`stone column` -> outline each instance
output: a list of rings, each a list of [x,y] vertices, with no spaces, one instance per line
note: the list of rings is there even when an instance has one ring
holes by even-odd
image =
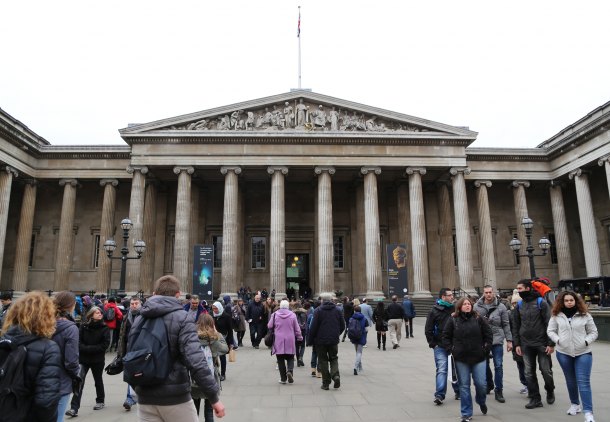
[[[318,178],[317,207],[317,233],[319,283],[318,282],[319,293],[330,293],[334,294],[334,270],[333,245],[332,195],[331,177],[335,172],[335,167],[315,167],[314,171]]]
[[[599,166],[603,166],[605,167],[607,182],[608,189],[610,195],[610,155],[606,155],[598,160],[598,164]]]
[[[414,271],[413,249],[410,245],[411,239],[411,227],[409,189],[409,185],[404,181],[400,181],[397,187],[397,206],[398,234],[399,242],[405,244],[407,247],[407,255],[406,259],[407,264],[408,286],[409,295],[414,291],[413,277]]]
[[[242,171],[240,167],[226,167],[221,167],[221,173],[225,175],[224,198],[223,223],[222,265],[221,276],[221,297],[228,295],[233,299],[237,297],[237,255],[238,235],[237,231],[238,223],[238,176]]]
[[[157,196],[158,182],[154,180],[147,180],[145,191],[144,216],[144,220],[142,237],[147,246],[146,250],[141,259],[140,288],[146,293],[152,293],[155,281],[154,274],[154,269],[156,253],[157,209]]]
[[[479,220],[479,229],[480,249],[482,264],[482,271],[483,285],[491,285],[496,290],[497,288],[493,238],[487,189],[492,186],[492,182],[487,180],[478,180],[473,183],[477,190],[477,204]]]
[[[27,288],[29,268],[29,260],[35,210],[37,187],[37,181],[30,179],[25,181],[22,203],[16,246],[16,251],[12,284],[12,288],[19,295],[23,294]]]
[[[516,220],[517,234],[522,243],[522,248],[526,247],[525,238],[526,240],[525,230],[522,224],[523,217],[529,217],[528,213],[525,189],[530,187],[530,181],[523,181],[517,180],[512,182],[514,202]],[[520,257],[520,279],[527,279],[531,277],[529,261],[527,257]],[[523,254],[525,250],[521,249],[520,253]]]
[[[598,242],[591,197],[587,173],[582,171],[580,168],[569,173],[569,178],[574,180],[576,189],[578,207],[586,266],[587,277],[595,277],[602,276],[599,246]]]
[[[99,263],[97,272],[96,293],[106,293],[111,286],[111,280],[112,260],[107,257],[103,246],[107,239],[114,238],[115,228],[116,190],[118,183],[118,179],[101,179],[100,186],[104,187],[104,191],[100,229],[100,256],[98,262]],[[120,240],[116,242],[120,245]]]
[[[384,294],[382,290],[381,251],[379,221],[378,198],[377,182],[376,175],[382,174],[380,167],[362,167],[361,172],[364,176],[364,195],[365,227],[365,244],[366,272],[367,290],[366,297],[375,300],[384,299]]]
[[[144,166],[128,166],[126,170],[128,173],[133,175],[132,180],[130,200],[129,214],[128,218],[131,220],[133,225],[130,231],[129,244],[130,251],[134,251],[133,246],[135,241],[142,239],[144,205],[145,193],[145,176],[148,172],[148,168]],[[128,295],[133,295],[140,289],[141,259],[132,259],[127,261],[127,271],[125,288]]]
[[[406,170],[409,180],[409,191],[411,226],[411,244],[413,252],[413,284],[414,286],[413,297],[431,297],[429,274],[427,246],[427,237],[425,221],[424,205],[422,181],[421,177],[427,173],[425,167],[407,167]]]
[[[69,286],[69,276],[73,255],[74,218],[76,201],[76,188],[78,183],[76,179],[61,179],[59,182],[60,186],[64,186],[63,198],[58,240],[55,269],[54,291],[58,291],[67,290]]]
[[[17,170],[9,166],[0,167],[0,280],[1,278],[2,266],[3,262],[6,234],[6,229],[7,225],[10,201],[10,196],[13,178],[18,176]]]
[[[190,292],[188,279],[189,273],[188,265],[189,259],[190,230],[191,214],[191,176],[194,172],[194,167],[174,167],[173,171],[178,177],[175,230],[174,258],[173,267],[173,274],[181,282],[181,292]]]
[[[356,260],[353,267],[357,274],[358,287],[356,290],[364,296],[366,296],[367,289],[365,257],[365,222],[364,199],[364,186],[361,180],[358,179],[356,190],[356,223],[357,221],[356,240],[357,244],[356,251]]]
[[[562,183],[557,181],[551,181],[549,189],[550,195],[553,219],[555,239],[555,245],[557,253],[559,279],[573,279],[573,273],[570,246],[564,206],[562,191]]]
[[[458,261],[458,271],[460,283],[460,288],[469,294],[475,294],[474,285],[474,278],[472,262],[472,249],[470,235],[470,225],[466,189],[464,176],[470,173],[470,168],[466,167],[458,168],[450,168],[450,173],[452,176],[452,182],[454,205],[456,232],[456,245]]]
[[[276,299],[281,299],[286,297],[286,281],[285,274],[286,270],[285,255],[285,188],[284,177],[288,172],[288,167],[268,167],[267,171],[271,176],[271,208],[270,231],[270,288],[276,290]]]
[[[439,232],[441,257],[441,268],[442,280],[441,287],[453,289],[459,287],[456,271],[455,269],[456,265],[454,257],[453,232],[453,221],[450,197],[448,187],[448,183],[444,182],[437,183],[437,197],[439,217]]]

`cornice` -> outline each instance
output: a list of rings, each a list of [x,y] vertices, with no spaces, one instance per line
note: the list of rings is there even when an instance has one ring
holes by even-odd
[[[547,162],[551,160],[548,154],[544,150],[538,149],[529,149],[521,148],[517,149],[501,148],[466,148],[466,157],[467,161],[513,161],[517,162],[521,161],[538,162]]]

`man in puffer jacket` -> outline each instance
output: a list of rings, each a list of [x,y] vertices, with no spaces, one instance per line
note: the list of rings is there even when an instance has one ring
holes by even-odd
[[[217,417],[223,417],[225,413],[224,405],[219,401],[218,386],[206,363],[206,359],[198,338],[195,325],[182,306],[180,300],[180,283],[174,276],[163,276],[156,281],[153,296],[141,307],[140,316],[135,321],[130,331],[128,344],[132,344],[140,333],[144,318],[163,318],[168,334],[170,353],[174,360],[167,363],[172,369],[165,383],[157,385],[137,386],[136,391],[138,395],[138,416],[140,420],[187,421],[198,422],[199,420],[191,395],[191,378],[197,383],[211,403]]]

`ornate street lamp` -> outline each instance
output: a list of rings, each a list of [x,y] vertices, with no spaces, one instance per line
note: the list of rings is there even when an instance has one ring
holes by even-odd
[[[125,289],[126,269],[127,260],[132,259],[141,259],[142,255],[146,249],[146,243],[142,240],[135,240],[134,247],[137,256],[128,256],[129,252],[128,246],[129,232],[133,225],[130,219],[126,218],[121,221],[121,227],[123,231],[123,246],[120,251],[121,255],[120,257],[113,257],[113,253],[117,246],[116,243],[113,239],[107,239],[103,246],[109,259],[121,259],[121,264],[120,283],[119,290],[123,293]]]
[[[534,259],[535,256],[544,256],[548,253],[551,243],[544,235],[539,241],[538,245],[542,252],[538,254],[534,253],[535,249],[531,242],[534,222],[528,217],[524,217],[521,223],[525,230],[527,242],[526,253],[521,255],[519,252],[522,244],[515,233],[513,239],[509,242],[509,246],[514,252],[516,257],[526,257],[529,259],[530,269],[530,274],[532,279],[536,279],[536,273]]]

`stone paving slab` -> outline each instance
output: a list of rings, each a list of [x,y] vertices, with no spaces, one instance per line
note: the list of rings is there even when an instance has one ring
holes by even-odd
[[[415,323],[416,338],[402,339],[400,349],[377,350],[375,331],[369,335],[368,347],[364,349],[363,358],[364,372],[357,376],[353,375],[354,348],[349,342],[340,343],[339,358],[341,377],[341,389],[320,390],[321,379],[311,377],[309,365],[311,349],[306,350],[304,368],[295,368],[295,384],[280,385],[275,360],[264,346],[257,350],[250,347],[248,334],[244,339],[245,346],[237,351],[237,362],[229,363],[221,397],[228,413],[222,422],[296,422],[419,421],[455,422],[460,420],[459,401],[453,400],[451,394],[442,406],[432,404],[434,388],[434,363],[431,350],[427,346],[423,333],[424,318],[416,318]],[[569,405],[563,374],[555,358],[553,364],[557,400],[554,405],[544,405],[542,409],[526,410],[527,399],[518,393],[520,387],[516,365],[510,353],[506,353],[504,362],[505,404],[495,402],[492,394],[488,396],[488,415],[482,415],[475,403],[474,421],[490,422],[539,421],[579,422],[583,420],[582,416],[568,416],[565,412]],[[136,407],[130,413],[122,409],[126,388],[121,376],[104,376],[106,392],[106,407],[98,411],[92,410],[96,398],[92,376],[88,375],[79,416],[76,420],[119,422],[137,421]],[[597,422],[610,422],[610,343],[596,342],[593,346],[594,359],[592,381],[594,408]],[[110,362],[113,356],[108,354],[105,361]]]

